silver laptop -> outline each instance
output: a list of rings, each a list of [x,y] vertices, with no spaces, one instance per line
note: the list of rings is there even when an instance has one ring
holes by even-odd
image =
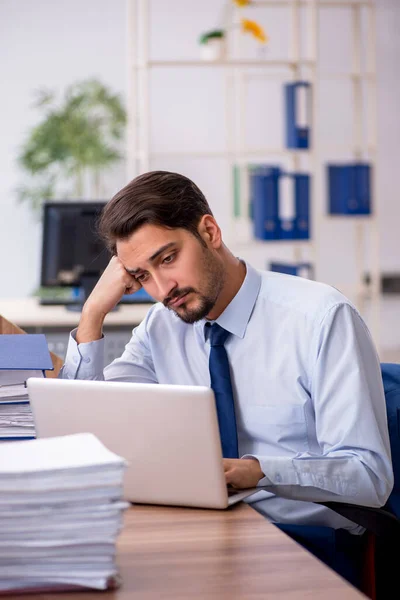
[[[108,448],[126,459],[129,465],[125,475],[124,496],[130,502],[223,509],[258,491],[256,488],[244,490],[228,490],[225,482],[217,417],[213,390],[207,387],[91,381],[31,378],[26,381],[35,424],[37,437],[49,437],[84,432],[90,432],[96,435]]]

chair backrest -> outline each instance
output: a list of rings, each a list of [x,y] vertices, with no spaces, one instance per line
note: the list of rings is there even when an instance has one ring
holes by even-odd
[[[385,507],[392,512],[400,519],[400,364],[382,363],[381,367],[385,396],[392,458],[394,475],[394,487]]]

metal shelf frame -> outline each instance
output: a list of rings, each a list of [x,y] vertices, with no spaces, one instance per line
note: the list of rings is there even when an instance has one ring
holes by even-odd
[[[315,265],[317,279],[323,279],[318,267],[318,249],[330,241],[322,240],[321,231],[324,224],[331,222],[351,222],[355,230],[356,280],[351,298],[363,315],[366,300],[370,305],[370,330],[379,349],[381,283],[379,227],[379,212],[377,186],[376,47],[376,11],[375,0],[257,0],[254,6],[286,8],[292,22],[290,54],[287,60],[263,60],[231,59],[220,61],[186,60],[152,60],[149,51],[150,32],[149,19],[149,0],[126,0],[127,12],[127,78],[128,96],[127,171],[129,179],[150,169],[151,160],[164,157],[211,159],[223,158],[243,169],[254,158],[273,156],[289,159],[292,171],[301,170],[302,157],[307,155],[311,180],[311,224],[313,239],[309,241],[283,241],[282,246],[292,247],[294,260],[302,260],[307,250]],[[150,78],[153,70],[169,68],[220,69],[225,82],[227,135],[225,148],[210,151],[154,152],[150,146]],[[244,95],[248,80],[254,78],[270,78],[292,81],[302,78],[305,69],[312,88],[312,116],[311,120],[312,146],[308,151],[269,147],[261,148],[247,148],[245,142],[244,117],[246,109]],[[349,151],[355,160],[362,159],[367,154],[372,167],[373,214],[367,217],[328,215],[325,208],[324,177],[320,164],[322,154],[337,150]],[[318,102],[320,82],[326,80],[350,80],[352,86],[354,135],[351,146],[340,147],[322,143],[318,129]],[[319,12],[331,8],[350,8],[352,13],[352,51],[349,72],[323,71],[320,65],[319,40]],[[255,248],[265,244],[275,244],[280,242],[262,242],[243,239],[236,235],[238,228],[237,219],[232,218],[231,239],[238,240],[238,248],[252,244]],[[301,12],[307,10],[308,47],[307,58],[301,57]],[[367,10],[367,45],[366,65],[362,68],[361,51],[362,41],[361,10]],[[363,86],[366,86],[368,114],[366,119],[369,129],[367,143],[363,143],[362,130]],[[228,40],[230,49],[240,56],[240,37],[234,31]],[[246,177],[241,177],[241,214],[246,214]],[[232,4],[229,9],[232,23],[239,9]],[[370,283],[366,287],[363,274],[367,268],[370,274]],[[367,266],[364,254],[368,234],[369,258]]]

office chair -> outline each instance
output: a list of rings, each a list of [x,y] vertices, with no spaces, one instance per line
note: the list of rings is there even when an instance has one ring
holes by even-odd
[[[385,396],[394,475],[394,486],[390,496],[385,506],[381,508],[373,508],[337,502],[331,502],[321,503],[346,518],[367,529],[367,547],[364,565],[363,590],[372,600],[384,600],[400,597],[398,569],[399,569],[400,531],[400,364],[381,363],[381,367]]]

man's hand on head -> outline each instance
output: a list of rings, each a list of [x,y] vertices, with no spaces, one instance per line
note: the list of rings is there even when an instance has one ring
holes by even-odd
[[[226,484],[239,489],[243,489],[255,487],[260,480],[265,476],[261,469],[259,461],[255,458],[247,458],[245,459],[223,459],[224,470],[225,474]]]
[[[93,290],[86,303],[85,308],[93,313],[105,315],[109,313],[121,299],[124,294],[132,294],[141,288],[141,284],[131,275],[125,269],[121,261],[117,256],[113,256]]]
[[[84,306],[76,338],[77,343],[89,342],[100,339],[102,335],[102,328],[105,317],[116,305],[120,300],[124,294],[132,294],[141,288],[141,284],[131,275],[126,271],[122,263],[118,257],[113,256],[86,302]]]

